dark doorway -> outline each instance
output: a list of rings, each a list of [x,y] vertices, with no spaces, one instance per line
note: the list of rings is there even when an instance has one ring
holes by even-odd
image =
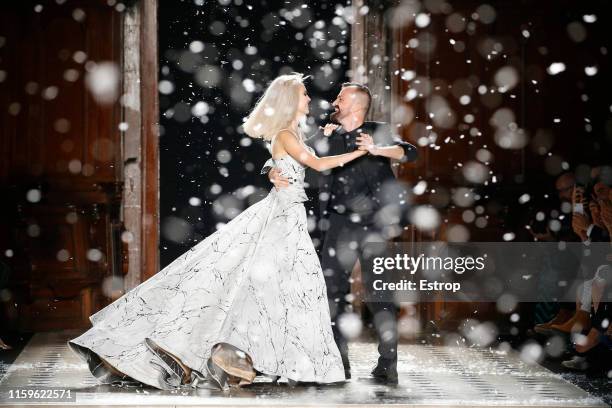
[[[314,76],[306,83],[311,97],[311,125],[325,118],[326,108],[325,101],[333,101],[341,83],[345,81],[348,64],[350,25],[338,14],[341,10],[334,4],[324,1],[299,2],[295,1],[263,1],[251,6],[246,1],[217,1],[161,2],[159,10],[160,102],[160,181],[161,229],[160,254],[162,267],[215,230],[219,223],[226,222],[240,211],[263,196],[271,187],[266,176],[260,175],[261,166],[270,157],[263,144],[241,133],[240,124],[268,83],[278,75],[295,71]]]

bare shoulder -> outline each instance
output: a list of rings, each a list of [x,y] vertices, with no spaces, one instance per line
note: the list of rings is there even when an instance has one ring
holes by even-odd
[[[297,143],[298,141],[296,137],[291,131],[284,129],[280,131],[279,131],[276,137],[276,140],[280,141],[283,145],[287,143]]]
[[[285,155],[287,152],[286,147],[291,145],[292,142],[295,141],[295,138],[290,131],[286,130],[280,130],[273,139],[271,147],[272,151],[272,155],[276,157]]]

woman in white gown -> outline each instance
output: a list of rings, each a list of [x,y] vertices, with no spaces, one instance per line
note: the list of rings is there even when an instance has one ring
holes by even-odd
[[[343,381],[345,377],[340,354],[332,334],[325,282],[319,261],[307,229],[307,219],[303,202],[307,200],[303,186],[305,167],[309,166],[319,171],[339,166],[367,153],[363,150],[319,159],[303,142],[298,124],[307,115],[309,100],[301,73],[277,77],[270,85],[245,122],[244,129],[250,137],[262,137],[271,142],[274,164],[293,182],[288,188],[272,189],[264,199],[251,206],[214,233],[200,242],[155,275],[90,317],[93,327],[67,344],[87,362],[92,373],[104,384],[118,381],[142,383],[161,389],[170,389],[187,385],[195,387],[210,380],[219,387],[250,384],[258,373],[297,382],[329,383]]]

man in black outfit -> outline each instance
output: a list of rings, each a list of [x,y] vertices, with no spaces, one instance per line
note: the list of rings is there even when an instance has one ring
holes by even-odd
[[[334,336],[342,356],[346,378],[350,378],[347,340],[338,326],[343,314],[350,311],[350,303],[347,299],[350,289],[351,272],[357,260],[363,265],[363,247],[368,242],[382,242],[401,234],[401,223],[407,215],[408,190],[395,177],[391,169],[390,158],[403,162],[416,160],[417,150],[414,146],[393,136],[390,126],[384,123],[364,121],[371,103],[371,94],[367,87],[354,83],[345,83],[333,104],[335,111],[332,115],[333,122],[305,142],[317,151],[317,156],[328,156],[346,153],[357,149],[356,140],[366,141],[368,154],[343,166],[318,174],[320,217],[329,220],[321,252],[321,264],[325,276]],[[397,384],[397,306],[392,302],[365,302],[372,315],[379,343],[379,361],[371,373],[377,380],[391,384]],[[285,187],[289,181],[281,176],[278,170],[265,166],[261,173],[266,173],[277,188]],[[363,271],[364,284],[368,284],[372,277],[371,271]]]

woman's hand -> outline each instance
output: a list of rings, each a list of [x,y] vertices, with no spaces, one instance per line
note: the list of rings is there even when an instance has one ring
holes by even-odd
[[[330,136],[333,132],[335,130],[340,126],[338,124],[330,123],[329,123],[324,126],[319,128],[323,130],[323,134],[326,136]]]
[[[374,143],[373,139],[369,134],[365,133],[360,133],[360,136],[357,137],[356,142],[359,150],[372,154],[370,155],[385,157],[391,159],[398,160],[402,160],[405,156],[405,149],[398,145],[384,146],[378,146]]]
[[[374,155],[376,155],[376,147],[374,144],[373,138],[368,134],[366,133],[361,133],[359,134],[361,135],[356,138],[356,143],[358,147],[358,150],[360,150],[368,152]]]

